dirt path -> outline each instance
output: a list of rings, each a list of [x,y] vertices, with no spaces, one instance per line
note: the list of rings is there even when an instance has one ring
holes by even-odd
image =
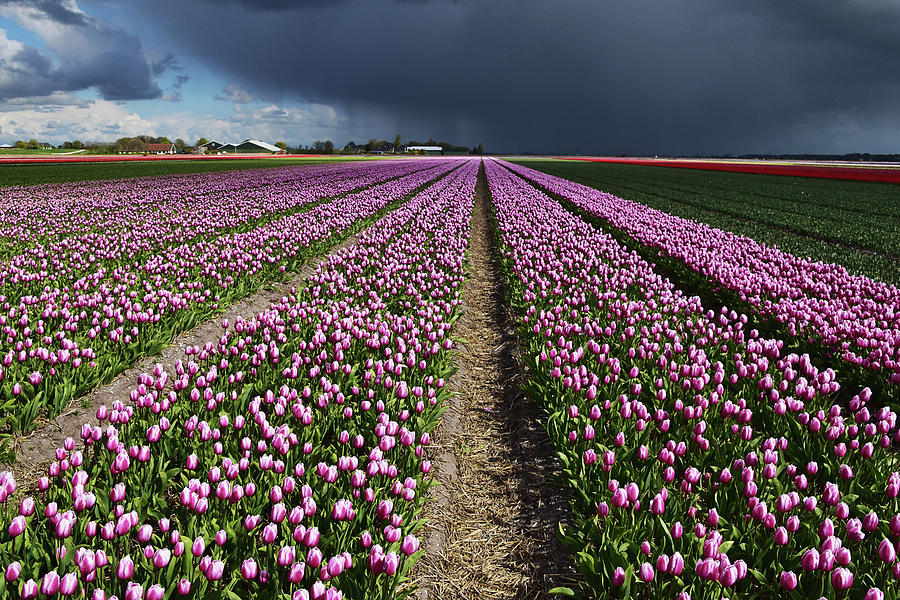
[[[573,582],[570,556],[555,536],[556,524],[568,514],[568,497],[563,489],[549,480],[557,467],[555,454],[542,428],[540,408],[522,393],[519,386],[524,368],[516,359],[517,343],[507,310],[498,269],[483,168],[477,186],[469,251],[469,274],[463,296],[463,311],[454,333],[465,340],[456,359],[459,370],[449,382],[455,393],[430,446],[435,476],[440,484],[429,491],[436,499],[426,505],[423,516],[429,520],[423,531],[424,555],[412,575],[418,600],[517,598],[523,600],[549,598],[548,589]]]
[[[208,342],[217,343],[223,332],[221,324],[224,319],[234,320],[238,316],[246,318],[254,317],[294,288],[301,289],[318,264],[330,254],[354,244],[357,238],[351,237],[344,242],[307,262],[302,269],[286,282],[272,284],[252,295],[231,305],[221,314],[177,336],[173,342],[159,354],[142,359],[133,366],[116,377],[111,383],[99,387],[73,402],[69,409],[42,427],[26,435],[16,438],[16,463],[12,465],[0,465],[0,470],[11,470],[19,484],[26,487],[46,472],[47,465],[52,461],[56,449],[62,446],[65,438],[71,437],[78,441],[83,423],[97,424],[96,409],[103,404],[109,406],[116,398],[128,404],[130,391],[137,386],[141,373],[150,372],[158,362],[170,373],[174,373],[176,360],[185,359],[184,349],[189,346],[202,345]]]

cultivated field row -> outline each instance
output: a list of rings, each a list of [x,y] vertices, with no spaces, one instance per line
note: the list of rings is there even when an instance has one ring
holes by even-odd
[[[896,184],[699,171],[661,167],[562,161],[528,160],[517,163],[676,215],[739,234],[798,256],[842,265],[852,272],[900,285],[900,253],[897,248],[900,230],[900,205],[896,202]]]

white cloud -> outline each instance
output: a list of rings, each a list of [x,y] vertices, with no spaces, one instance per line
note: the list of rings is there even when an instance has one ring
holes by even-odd
[[[51,106],[40,104],[27,107],[21,106],[13,109],[8,105],[0,114],[0,139],[10,140],[35,138],[56,143],[75,138],[85,141],[107,141],[140,134],[159,135],[156,124],[127,109],[123,104],[104,100],[96,100],[91,102]]]

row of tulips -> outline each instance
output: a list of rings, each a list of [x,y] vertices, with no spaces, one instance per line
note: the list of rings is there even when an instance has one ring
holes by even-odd
[[[246,173],[234,172],[165,176],[6,188],[0,203],[0,254],[4,261],[0,270],[0,282],[29,279],[29,274],[47,259],[50,272],[60,267],[49,263],[53,254],[63,254],[68,262],[76,261],[75,270],[82,261],[114,268],[120,262],[131,262],[147,252],[155,252],[172,245],[174,240],[183,241],[239,229],[271,215],[296,209],[319,198],[332,197],[353,189],[367,187],[391,175],[390,170],[363,163],[338,164],[251,170]],[[396,162],[394,175],[412,172]]]
[[[592,188],[517,165],[508,165],[514,171],[626,234],[641,244],[659,252],[661,258],[683,266],[688,274],[698,275],[706,282],[730,291],[741,305],[781,324],[785,332],[816,344],[847,363],[883,374],[882,380],[900,384],[900,289],[890,284],[851,274],[840,265],[812,261],[757,242],[750,238],[724,231],[607,194]]]
[[[142,376],[129,400],[98,409],[101,426],[83,426],[80,440],[67,440],[33,494],[12,505],[15,482],[6,474],[0,476],[3,509],[0,557],[5,573],[0,593],[9,598],[85,597],[93,600],[187,598],[289,598],[294,599],[391,598],[419,553],[417,512],[428,487],[425,449],[446,393],[443,379],[450,374],[451,327],[457,316],[477,168],[476,161],[456,161],[454,170],[359,234],[357,244],[328,256],[317,268],[306,288],[280,300],[255,318],[225,322],[219,343],[190,348],[171,374],[160,367]]]
[[[118,210],[127,215],[124,226],[64,239],[50,246],[32,248],[0,265],[0,280],[7,295],[1,295],[0,407],[5,415],[0,431],[28,430],[42,408],[56,415],[73,398],[100,381],[106,381],[129,366],[139,357],[156,352],[178,333],[209,317],[222,307],[299,268],[306,259],[351,234],[388,207],[453,169],[453,162],[420,160],[367,163],[337,170],[332,189],[327,186],[331,174],[323,167],[307,178],[285,169],[280,183],[271,183],[274,174],[239,171],[248,180],[242,192],[202,193],[202,185],[191,189],[193,196],[174,198],[159,214],[141,193],[150,183],[139,181],[133,194],[124,194],[118,184],[99,185],[97,194],[70,205],[77,214],[82,204],[94,207],[83,214],[105,213],[109,218]],[[202,218],[177,216],[184,213],[211,214],[221,210],[222,215],[205,234]],[[179,236],[176,231],[189,218],[193,223]],[[118,243],[123,236],[137,239],[133,245]],[[270,207],[269,212],[247,208],[257,204]],[[250,216],[242,222],[236,216],[246,209]],[[222,209],[233,196],[236,208]],[[68,259],[81,256],[80,264]]]
[[[576,216],[497,161],[486,164],[504,268],[530,374],[530,389],[548,410],[547,431],[559,452],[563,481],[574,490],[573,525],[560,529],[560,536],[570,545],[591,594],[690,598],[753,597],[897,598],[900,591],[900,501],[897,414],[892,407],[871,408],[880,404],[868,388],[855,391],[848,405],[836,400],[840,385],[830,369],[819,369],[809,357],[783,352],[784,344],[745,327],[747,318],[725,308],[718,312],[706,311],[697,297],[686,297],[636,254]]]

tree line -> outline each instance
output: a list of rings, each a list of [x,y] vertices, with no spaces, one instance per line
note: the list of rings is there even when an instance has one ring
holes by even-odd
[[[351,140],[343,148],[339,148],[330,140],[317,140],[308,145],[290,146],[281,140],[273,144],[291,154],[352,154],[375,153],[403,153],[408,146],[430,146],[441,147],[442,151],[450,153],[480,155],[484,153],[483,144],[479,143],[471,148],[429,138],[423,142],[412,140],[403,145],[401,136],[397,134],[392,142],[371,137],[367,142],[358,144]],[[82,150],[92,154],[147,153],[148,144],[163,143],[173,143],[177,153],[192,152],[195,148],[210,142],[207,138],[201,137],[191,146],[179,137],[172,142],[167,136],[156,137],[145,135],[130,137],[123,137],[113,142],[99,142],[95,141],[83,142],[79,140],[66,141],[56,147],[63,149]],[[14,147],[24,149],[54,148],[53,144],[41,143],[34,137],[27,141],[19,140],[15,142]]]

